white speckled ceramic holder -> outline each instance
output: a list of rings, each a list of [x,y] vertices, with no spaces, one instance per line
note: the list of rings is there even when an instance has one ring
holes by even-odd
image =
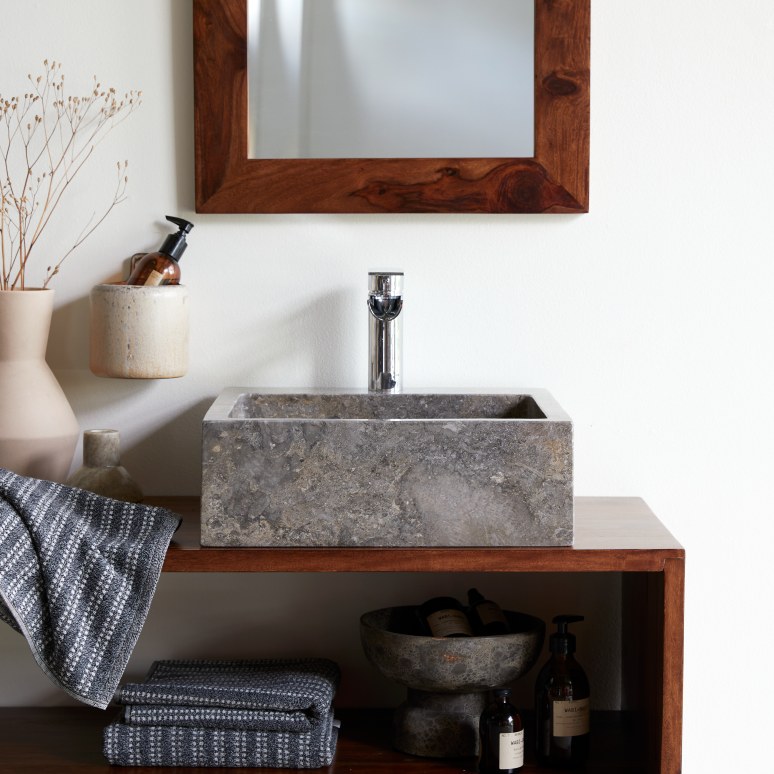
[[[186,374],[188,365],[189,314],[187,287],[180,285],[168,285],[152,287],[141,287],[118,284],[102,284],[94,287],[90,293],[91,311],[90,368],[96,376],[137,379],[155,379],[179,377]]]

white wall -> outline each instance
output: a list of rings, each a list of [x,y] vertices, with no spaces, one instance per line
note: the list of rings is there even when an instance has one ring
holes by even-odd
[[[581,216],[195,216],[193,209],[191,10],[187,0],[27,0],[21,14],[17,2],[0,0],[1,31],[0,87],[5,95],[24,91],[24,76],[46,57],[63,61],[70,82],[97,74],[120,89],[142,88],[145,105],[100,148],[107,166],[91,165],[94,182],[108,176],[116,159],[130,159],[130,198],[66,265],[56,284],[58,307],[48,356],[84,428],[113,426],[122,432],[125,463],[149,493],[194,493],[198,491],[199,427],[204,408],[223,385],[356,386],[366,383],[365,274],[374,267],[401,266],[407,275],[405,374],[408,387],[548,387],[575,420],[578,494],[643,496],[688,550],[687,577],[684,771],[755,770],[763,750],[749,739],[759,721],[771,716],[766,686],[750,665],[768,653],[766,614],[773,588],[770,556],[774,364],[774,276],[769,187],[774,171],[774,6],[764,1],[593,2],[591,214]],[[115,275],[123,258],[156,247],[166,231],[163,214],[189,216],[197,223],[181,266],[193,300],[191,370],[183,379],[148,384],[97,379],[87,371],[89,287]],[[129,673],[139,675],[151,658],[227,649],[204,621],[210,610],[239,656],[261,650],[269,627],[260,613],[301,605],[308,594],[320,594],[351,614],[413,592],[412,579],[327,577],[322,586],[290,576],[165,576]],[[58,703],[63,697],[39,674],[20,637],[4,629],[0,633],[0,687],[3,703]],[[607,603],[591,604],[598,591],[590,581],[573,601],[605,615]],[[294,624],[273,635],[291,651],[300,647],[301,630]],[[465,578],[424,578],[425,587],[464,588]],[[66,221],[91,212],[89,199],[63,206]],[[233,597],[244,599],[256,616],[235,621]],[[515,585],[510,591],[529,608],[533,588]],[[67,239],[64,225],[47,243],[53,251]]]

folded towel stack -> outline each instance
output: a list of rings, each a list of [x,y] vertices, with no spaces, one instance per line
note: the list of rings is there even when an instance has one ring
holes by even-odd
[[[194,766],[316,768],[331,765],[335,754],[338,731],[331,704],[341,675],[338,666],[328,659],[301,659],[242,661],[156,661],[143,683],[123,685],[117,699],[123,707],[120,719],[106,727],[104,733],[104,755],[111,764],[130,766]]]

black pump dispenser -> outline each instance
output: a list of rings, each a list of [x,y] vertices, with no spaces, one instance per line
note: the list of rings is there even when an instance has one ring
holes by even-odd
[[[167,215],[166,219],[179,227],[178,233],[168,235],[159,250],[159,252],[163,253],[176,261],[178,261],[187,247],[186,236],[193,229],[193,224],[184,219]]]
[[[568,624],[584,621],[584,616],[576,615],[557,615],[551,621],[557,625],[557,631],[550,636],[549,647],[551,653],[566,655],[576,652],[576,636],[568,631]]]
[[[179,284],[181,274],[178,262],[187,246],[186,237],[193,227],[192,223],[184,219],[167,215],[166,219],[178,227],[178,232],[167,236],[162,245],[156,252],[146,254],[133,268],[126,282],[127,285],[148,286],[173,285]]]

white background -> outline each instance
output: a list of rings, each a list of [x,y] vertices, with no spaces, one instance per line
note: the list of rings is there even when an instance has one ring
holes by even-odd
[[[64,61],[68,82],[87,86],[92,73],[119,89],[142,88],[143,108],[108,139],[89,170],[86,191],[66,203],[46,245],[52,253],[72,238],[71,225],[92,210],[100,183],[110,184],[115,160],[129,158],[130,198],[67,264],[56,281],[57,308],[48,356],[84,428],[115,427],[122,433],[125,463],[149,494],[198,492],[199,430],[204,409],[224,385],[288,386],[364,386],[366,375],[365,287],[368,269],[398,266],[406,272],[405,371],[408,388],[546,386],[575,420],[577,494],[642,496],[687,548],[684,771],[690,774],[760,769],[765,751],[756,741],[756,720],[770,715],[769,686],[753,666],[768,657],[772,582],[771,559],[774,339],[771,186],[774,170],[774,6],[764,0],[594,1],[592,20],[592,128],[591,213],[581,216],[196,216],[193,212],[191,9],[188,0],[29,0],[23,4],[0,0],[0,92],[24,92],[24,77],[46,57]],[[154,657],[261,653],[269,642],[295,653],[322,635],[328,609],[355,622],[336,656],[366,676],[369,668],[357,659],[356,614],[431,589],[463,593],[468,579],[396,577],[164,576],[129,674],[138,677]],[[156,249],[167,231],[164,214],[187,216],[197,223],[181,265],[193,301],[191,368],[185,379],[147,383],[100,380],[88,373],[88,290],[96,283],[119,276],[121,262],[136,251]],[[0,630],[0,689],[4,704],[60,703],[64,698],[37,670],[20,636]],[[483,588],[529,610],[537,597],[554,595],[603,622],[606,608],[590,581],[573,598],[555,577]],[[605,644],[592,620],[577,634],[590,672]]]

